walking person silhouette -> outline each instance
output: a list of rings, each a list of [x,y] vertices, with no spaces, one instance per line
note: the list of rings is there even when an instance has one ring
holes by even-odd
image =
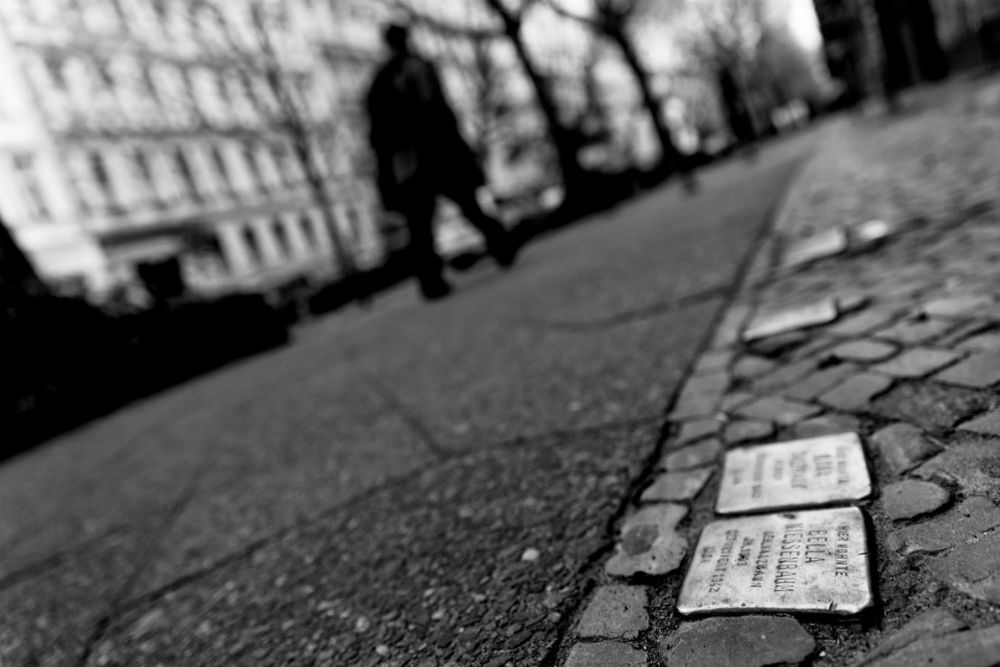
[[[376,157],[378,189],[385,209],[398,212],[405,218],[409,232],[408,254],[424,298],[431,300],[447,296],[452,290],[443,275],[444,263],[435,250],[433,224],[437,196],[444,196],[454,202],[466,217],[484,236],[488,250],[500,266],[508,267],[514,262],[516,250],[508,232],[500,222],[483,211],[476,198],[476,189],[485,183],[485,175],[472,150],[461,135],[456,117],[447,100],[441,82],[433,64],[411,50],[408,27],[393,24],[384,29],[384,40],[390,55],[376,73],[367,97],[367,109],[370,121],[370,142]]]

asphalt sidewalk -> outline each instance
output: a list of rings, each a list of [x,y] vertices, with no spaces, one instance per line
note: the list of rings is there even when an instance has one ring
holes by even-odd
[[[589,582],[579,575],[613,542],[613,524],[661,437],[663,409],[736,284],[739,268],[823,129],[818,127],[768,143],[752,162],[729,159],[705,168],[697,196],[664,187],[526,246],[515,271],[501,272],[488,261],[453,277],[456,294],[431,306],[421,303],[412,284],[400,285],[367,310],[354,309],[304,325],[288,347],[243,361],[143,400],[0,465],[0,665],[24,666],[257,665],[484,666],[552,664]]]
[[[994,665],[1000,663],[1000,372],[1000,88],[996,78],[958,82],[913,93],[902,116],[860,115],[838,121],[796,183],[733,300],[697,359],[669,414],[669,437],[637,485],[630,510],[620,523],[618,544],[591,572],[595,585],[561,651],[561,664],[571,667],[830,665]],[[854,438],[859,435],[864,461],[836,471],[862,491],[801,506],[806,509],[834,505],[865,523],[856,536],[839,526],[825,556],[851,559],[851,577],[861,595],[857,609],[837,609],[839,580],[831,570],[807,592],[832,606],[803,613],[782,612],[786,589],[768,537],[756,542],[748,527],[757,520],[736,511],[735,523],[713,525],[732,537],[720,550],[705,536],[740,483],[739,472],[777,484],[789,468],[740,469],[740,456],[774,464],[757,445],[807,439],[802,456]],[[735,600],[711,606],[743,566],[777,577],[768,603],[754,605],[751,586],[736,586]],[[776,521],[803,521],[804,512],[776,515]],[[800,556],[779,537],[781,555]],[[809,475],[823,475],[817,454]],[[711,570],[697,587],[698,568]],[[802,560],[786,567],[807,570]]]

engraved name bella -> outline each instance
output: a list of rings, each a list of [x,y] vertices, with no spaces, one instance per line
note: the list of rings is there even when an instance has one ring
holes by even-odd
[[[799,522],[790,522],[783,527],[780,540],[776,542],[775,530],[764,530],[760,536],[760,542],[754,555],[755,538],[746,536],[741,537],[738,529],[726,530],[721,546],[708,545],[700,550],[699,558],[701,562],[715,560],[708,582],[708,590],[712,593],[720,593],[730,567],[751,567],[750,588],[764,588],[768,581],[773,557],[777,555],[770,586],[775,593],[795,593],[799,569],[803,565],[814,565],[827,562],[832,552],[833,560],[833,575],[837,577],[849,577],[849,554],[850,528],[846,525],[840,525],[833,529],[825,528],[811,528]]]

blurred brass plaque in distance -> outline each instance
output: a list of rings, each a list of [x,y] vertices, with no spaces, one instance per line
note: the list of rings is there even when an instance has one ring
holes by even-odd
[[[871,484],[860,439],[853,433],[839,434],[773,444],[733,449],[725,454],[722,481],[715,511],[720,514],[748,513],[827,505],[832,503],[859,500],[871,494]]]
[[[684,615],[735,612],[784,612],[846,616],[858,614],[873,604],[865,521],[859,508],[850,507],[752,516],[712,522],[701,535],[679,595],[677,610]]]
[[[747,342],[780,334],[804,328],[826,324],[834,321],[838,315],[836,303],[833,298],[825,298],[815,303],[792,309],[771,313],[762,314],[755,318],[744,332],[742,338]]]

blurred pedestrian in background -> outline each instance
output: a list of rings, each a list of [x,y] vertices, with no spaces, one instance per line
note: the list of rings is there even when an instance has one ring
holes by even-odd
[[[443,276],[444,263],[435,250],[433,223],[437,196],[442,195],[453,201],[467,218],[485,237],[487,248],[500,266],[509,267],[515,259],[515,248],[507,231],[501,223],[483,211],[476,198],[476,189],[485,183],[485,176],[473,152],[460,133],[456,117],[449,104],[434,66],[411,50],[408,27],[390,24],[384,31],[384,39],[389,52],[388,60],[379,68],[368,94],[367,105],[370,122],[370,141],[376,157],[379,190],[385,210],[399,212],[406,220],[409,232],[409,255],[423,295],[428,299],[442,298],[451,292],[450,286]]]

